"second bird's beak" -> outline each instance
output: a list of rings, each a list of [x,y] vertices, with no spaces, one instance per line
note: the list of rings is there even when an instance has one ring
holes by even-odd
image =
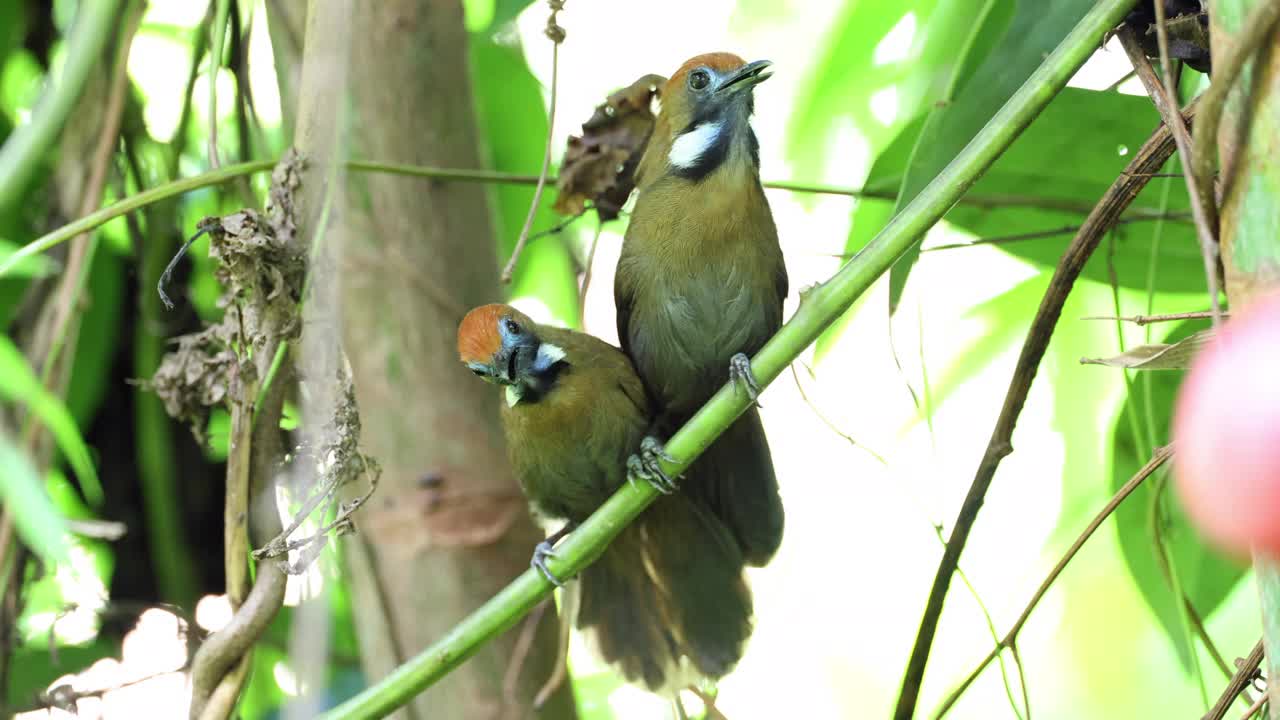
[[[468,367],[479,375],[487,382],[499,385],[505,388],[504,396],[509,406],[513,406],[519,402],[523,394],[523,390],[517,383],[513,382],[512,371],[512,360],[514,356],[514,351],[503,348],[495,355],[491,364],[475,362],[468,363]]]
[[[735,94],[749,89],[771,77],[772,73],[764,71],[773,64],[768,60],[760,60],[746,64],[724,79],[716,90],[717,93]]]

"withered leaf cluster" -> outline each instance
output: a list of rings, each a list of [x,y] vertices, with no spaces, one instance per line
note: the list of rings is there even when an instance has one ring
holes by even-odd
[[[225,310],[222,320],[201,331],[174,339],[177,347],[165,355],[153,377],[144,383],[160,397],[171,417],[190,423],[197,440],[201,440],[211,407],[228,403],[240,395],[237,384],[252,379],[258,371],[253,358],[275,341],[295,338],[300,329],[299,306],[306,269],[306,256],[297,239],[292,196],[299,183],[300,159],[291,151],[275,169],[266,215],[250,208],[219,218],[206,218],[199,226],[210,235],[210,256],[219,262],[215,274],[225,291],[217,303]]]
[[[581,215],[586,209],[589,201],[602,222],[616,218],[634,187],[634,173],[653,129],[655,118],[651,103],[667,79],[658,75],[648,74],[609,96],[583,125],[581,136],[570,136],[561,164],[557,185],[558,195],[554,207],[556,211],[566,215]]]

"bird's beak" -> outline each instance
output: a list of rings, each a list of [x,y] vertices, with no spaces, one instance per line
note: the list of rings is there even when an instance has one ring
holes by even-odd
[[[468,369],[489,383],[502,383],[504,380],[499,373],[496,365],[473,361],[466,363]]]
[[[717,89],[717,93],[735,93],[749,89],[771,77],[772,73],[764,71],[773,64],[767,60],[759,60],[745,65],[723,80]]]

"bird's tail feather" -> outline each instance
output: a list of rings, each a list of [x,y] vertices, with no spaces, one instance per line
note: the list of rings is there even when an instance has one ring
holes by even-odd
[[[784,513],[767,438],[758,411],[750,408],[697,459],[687,473],[682,487],[722,522],[737,542],[746,563],[757,567],[767,565],[781,544],[784,526]]]
[[[687,685],[692,677],[718,678],[728,673],[741,657],[752,625],[752,598],[742,573],[742,557],[729,533],[715,518],[679,493],[659,499],[614,541],[596,563],[588,567],[580,577],[581,602],[577,622],[579,628],[592,631],[597,649],[604,660],[617,666],[628,681],[643,682],[652,691],[669,693]]]

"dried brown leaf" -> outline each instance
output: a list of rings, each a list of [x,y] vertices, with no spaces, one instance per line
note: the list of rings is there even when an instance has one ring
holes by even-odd
[[[588,201],[595,208],[601,222],[616,218],[634,187],[634,173],[653,129],[655,118],[652,109],[652,101],[666,80],[660,75],[648,74],[609,96],[583,125],[581,136],[570,136],[566,151],[560,164],[555,210],[566,215],[579,215],[586,211]]]
[[[1213,330],[1207,329],[1193,334],[1174,344],[1155,344],[1138,346],[1124,353],[1108,358],[1082,358],[1081,363],[1133,369],[1152,370],[1175,370],[1188,368],[1192,360],[1201,347],[1209,341],[1213,335]]]

